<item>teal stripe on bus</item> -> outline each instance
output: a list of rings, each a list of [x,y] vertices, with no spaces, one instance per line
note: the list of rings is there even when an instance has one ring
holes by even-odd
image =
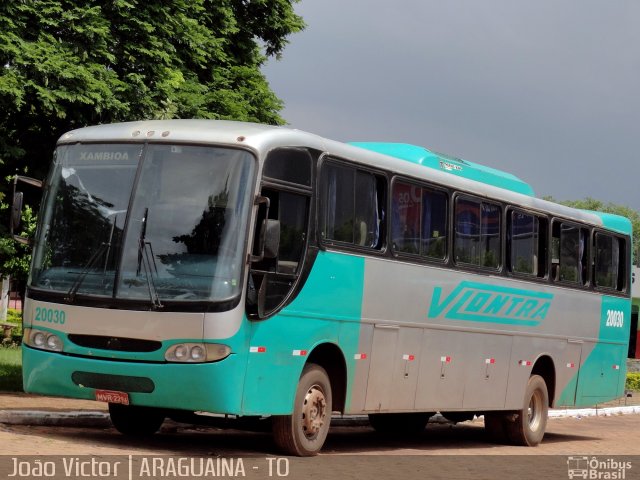
[[[407,144],[371,142],[350,142],[349,144],[361,148],[390,156],[416,164],[443,171],[448,173],[530,196],[536,196],[531,186],[514,175],[506,172],[482,165],[432,152],[423,147]]]
[[[303,289],[295,300],[278,314],[265,321],[254,321],[251,325],[251,344],[255,346],[265,346],[265,352],[250,354],[245,382],[243,411],[247,414],[288,414],[292,412],[297,381],[308,357],[318,345],[328,343],[337,346],[343,353],[347,369],[347,406],[349,404],[355,367],[354,355],[357,351],[360,334],[360,325],[363,294],[365,258],[325,251],[320,251]],[[305,350],[306,356],[293,356],[292,351]]]
[[[626,352],[628,348],[628,324],[631,313],[629,299],[617,297],[603,296],[601,306],[601,314],[598,338],[595,344],[585,341],[582,346],[582,364],[579,371],[569,383],[560,396],[559,405],[572,405],[571,399],[575,396],[575,406],[587,406],[614,399],[623,395],[626,376]],[[623,317],[620,323],[620,313]]]

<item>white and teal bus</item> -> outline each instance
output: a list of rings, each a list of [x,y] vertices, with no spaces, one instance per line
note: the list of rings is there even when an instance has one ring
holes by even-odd
[[[534,446],[543,439],[549,407],[596,404],[623,395],[630,309],[630,222],[622,217],[576,210],[535,198],[530,187],[512,175],[411,145],[375,143],[344,144],[292,129],[226,121],[179,120],[137,122],[96,126],[71,131],[60,137],[44,191],[24,309],[23,387],[30,393],[107,401],[114,426],[125,435],[155,434],[165,418],[217,414],[245,419],[270,417],[275,443],[289,455],[316,455],[325,441],[333,412],[369,415],[373,428],[382,431],[420,431],[436,411],[457,422],[483,413],[489,434],[506,442]]]

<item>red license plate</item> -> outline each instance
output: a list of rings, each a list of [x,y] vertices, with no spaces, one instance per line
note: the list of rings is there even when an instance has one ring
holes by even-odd
[[[129,405],[129,397],[128,393],[124,392],[104,390],[96,390],[95,395],[95,399],[98,401],[127,405]]]

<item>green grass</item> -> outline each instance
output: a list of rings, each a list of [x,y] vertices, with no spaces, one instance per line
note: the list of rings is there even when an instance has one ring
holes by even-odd
[[[22,378],[22,372],[21,349],[20,347],[10,346],[12,347],[0,347],[0,391],[23,391]]]

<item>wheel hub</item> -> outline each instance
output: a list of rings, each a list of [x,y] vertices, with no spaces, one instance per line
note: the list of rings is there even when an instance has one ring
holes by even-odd
[[[304,399],[302,414],[302,425],[305,436],[309,438],[316,436],[324,424],[327,413],[326,410],[326,401],[323,390],[317,385],[313,385],[308,391]]]
[[[529,403],[528,412],[528,422],[529,426],[532,431],[536,431],[539,427],[542,420],[542,398],[539,392],[535,392],[531,398]]]

